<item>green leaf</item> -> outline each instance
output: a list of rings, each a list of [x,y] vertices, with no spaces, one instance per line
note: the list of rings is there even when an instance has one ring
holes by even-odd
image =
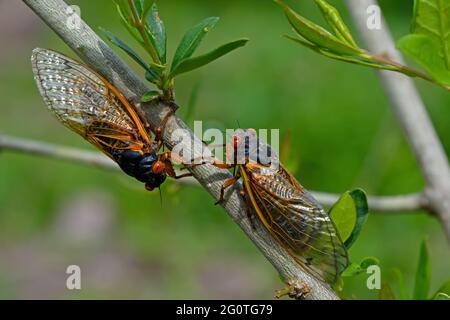
[[[403,275],[400,270],[396,269],[394,269],[393,272],[396,279],[399,293],[399,299],[402,300],[409,300],[410,298],[407,290],[405,285]]]
[[[162,63],[165,64],[166,62],[166,55],[167,40],[165,28],[163,21],[160,18],[159,11],[155,2],[151,7],[150,11],[147,15],[146,19],[148,26],[149,30],[148,31],[151,38],[158,53],[158,55]]]
[[[180,62],[192,56],[192,55],[203,39],[206,34],[215,26],[219,19],[218,17],[210,17],[205,19],[198,24],[193,27],[186,32],[178,46],[175,53],[171,68],[172,71],[177,67]]]
[[[350,277],[358,275],[366,272],[367,268],[372,265],[379,265],[379,261],[377,258],[373,257],[366,257],[358,264],[354,263],[350,263],[348,267],[345,269],[341,275],[343,277]]]
[[[140,18],[142,18],[144,7],[144,0],[134,0],[134,5],[136,9],[137,13]]]
[[[419,34],[429,36],[437,45],[437,54],[443,59],[446,71],[450,72],[450,5],[448,1],[442,0],[415,0],[414,9],[414,17],[411,29],[413,34]]]
[[[110,41],[121,49],[125,52],[134,60],[139,64],[146,70],[149,72],[153,73],[153,72],[150,68],[138,54],[121,40],[112,33],[102,28],[101,29],[105,34]]]
[[[342,41],[320,26],[305,18],[295,12],[281,0],[275,0],[283,9],[290,23],[296,32],[304,38],[317,46],[335,53],[346,55],[359,55],[363,52],[361,49],[352,47]]]
[[[334,7],[324,0],[315,0],[316,4],[320,9],[325,19],[330,26],[333,30],[338,38],[348,44],[349,46],[357,48],[357,45],[353,38],[349,29],[343,20],[338,10]]]
[[[150,69],[145,72],[145,77],[148,81],[156,84],[160,77],[158,73],[151,69]]]
[[[349,237],[344,243],[347,249],[349,249],[358,237],[361,230],[367,220],[369,211],[368,210],[367,198],[365,193],[362,189],[357,189],[350,192],[350,196],[351,196],[354,202],[356,209],[357,218],[356,219],[356,224]]]
[[[185,73],[203,66],[210,63],[215,60],[236,49],[245,45],[248,41],[248,39],[240,39],[228,43],[219,47],[214,50],[202,55],[195,57],[182,60],[172,71],[169,76],[172,78],[180,74]]]
[[[119,1],[115,0],[116,4],[118,13],[122,24],[133,37],[136,41],[143,45],[143,41],[141,36],[138,31],[134,28],[132,20],[130,15],[131,15],[128,5],[124,5],[125,1]]]
[[[447,280],[437,291],[433,296],[432,300],[438,300],[437,298],[440,294],[446,296],[450,296],[450,280]]]
[[[310,49],[320,54],[329,58],[354,64],[375,68],[387,70],[399,71],[400,70],[396,67],[385,65],[375,62],[370,62],[359,57],[354,57],[344,56],[330,52],[303,40],[298,37],[288,36],[290,35],[285,35],[285,37]]]
[[[141,98],[141,102],[148,102],[157,96],[161,95],[160,94],[160,92],[153,90],[146,92]]]
[[[353,198],[347,190],[334,205],[331,210],[329,215],[331,219],[334,223],[337,230],[343,242],[347,241],[356,225],[357,219],[357,212],[355,204]]]
[[[350,263],[346,269],[342,272],[341,277],[350,277],[358,275],[365,272],[365,269],[361,268],[362,267],[358,264],[354,263]]]
[[[395,300],[395,296],[392,289],[388,283],[384,282],[383,282],[381,286],[381,288],[379,292],[379,300]]]
[[[400,39],[397,43],[397,47],[404,53],[412,58],[418,64],[428,72],[434,79],[443,84],[450,85],[450,72],[446,67],[444,59],[439,54],[439,44],[427,35],[419,34],[410,34]]]
[[[450,300],[450,295],[448,295],[444,293],[440,293],[442,292],[439,293],[433,297],[433,300]]]
[[[360,265],[362,269],[366,269],[371,266],[374,265],[379,265],[379,260],[375,257],[366,257],[361,261]]]
[[[415,286],[414,288],[413,299],[418,300],[427,300],[428,296],[430,285],[431,272],[430,267],[429,257],[427,245],[426,241],[424,240],[421,245],[419,256],[418,264],[416,273]]]

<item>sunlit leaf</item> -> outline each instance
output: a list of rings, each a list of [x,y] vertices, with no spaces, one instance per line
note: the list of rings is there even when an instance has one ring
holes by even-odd
[[[343,242],[348,250],[358,237],[361,230],[367,220],[369,211],[368,210],[367,198],[365,193],[362,189],[357,189],[350,192],[350,196],[351,196],[354,202],[356,210],[357,217],[355,226],[351,234],[348,239]]]
[[[439,44],[427,35],[419,34],[410,34],[400,39],[397,43],[397,47],[404,53],[410,57],[430,74],[434,79],[443,84],[450,85],[450,72],[445,65],[445,61],[442,56],[439,55]]]
[[[326,1],[324,0],[315,0],[316,4],[320,9],[325,19],[330,26],[333,30],[338,38],[353,47],[357,47],[357,45],[353,38],[349,29],[342,18],[338,10]]]
[[[182,61],[174,68],[170,74],[172,78],[180,74],[188,72],[201,67],[212,62],[213,61],[236,49],[245,45],[248,41],[248,39],[240,39],[226,44],[219,47],[214,50],[202,55],[195,57],[186,59]]]
[[[351,236],[352,232],[356,225],[357,217],[357,212],[355,204],[350,192],[345,192],[340,198],[334,205],[331,210],[329,215],[335,225],[338,232],[343,242],[344,242]]]
[[[209,17],[204,20],[187,31],[183,37],[177,48],[172,62],[171,71],[175,70],[176,67],[184,60],[192,56],[196,49],[199,45],[206,34],[215,26],[219,19],[218,17]]]
[[[351,55],[358,55],[362,53],[362,50],[351,46],[336,37],[322,27],[303,17],[294,11],[281,0],[275,0],[283,9],[291,25],[298,34],[315,45],[338,54]]]
[[[414,17],[411,29],[413,34],[420,34],[428,36],[437,44],[438,48],[437,52],[443,59],[446,70],[450,73],[450,6],[448,1],[440,0],[415,0],[414,7]]]

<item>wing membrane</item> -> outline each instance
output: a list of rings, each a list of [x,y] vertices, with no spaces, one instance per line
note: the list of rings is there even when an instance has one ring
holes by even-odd
[[[83,137],[111,157],[113,149],[123,149],[144,150],[150,148],[150,138],[136,112],[116,89],[104,79],[81,64],[63,55],[53,51],[38,48],[33,50],[32,57],[32,67],[40,93],[48,107],[63,124]]]
[[[348,264],[347,252],[329,216],[316,201],[280,163],[279,169],[273,169],[257,164],[247,164],[242,166],[241,174],[244,178],[244,185],[258,215],[263,224],[278,242],[282,244],[299,264],[316,277],[328,283],[334,283]]]

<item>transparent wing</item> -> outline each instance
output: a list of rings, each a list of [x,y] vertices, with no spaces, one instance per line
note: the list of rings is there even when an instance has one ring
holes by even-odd
[[[149,147],[150,140],[139,117],[130,105],[112,85],[98,75],[81,64],[59,53],[49,50],[37,48],[33,50],[31,60],[36,82],[42,97],[48,107],[64,125],[82,136],[110,156],[113,149],[130,149],[141,150]]]
[[[281,164],[279,169],[274,171],[266,170],[267,168],[255,164],[243,166],[244,174],[248,177],[248,182],[244,184],[248,192],[253,194],[255,210],[266,228],[288,251],[299,264],[317,278],[329,283],[334,283],[340,274],[346,267],[348,263],[348,258],[346,250],[329,216],[317,202]]]

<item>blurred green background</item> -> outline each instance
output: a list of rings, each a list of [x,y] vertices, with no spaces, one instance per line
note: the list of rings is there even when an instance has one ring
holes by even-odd
[[[204,190],[194,186],[180,186],[171,181],[164,184],[162,205],[157,192],[147,193],[141,184],[123,174],[106,172],[96,168],[0,150],[0,298],[273,298],[274,290],[282,286],[276,272],[249,240]],[[281,134],[292,131],[289,166],[296,169],[295,174],[307,189],[338,193],[360,186],[370,194],[387,195],[421,191],[424,183],[415,161],[391,111],[375,73],[369,69],[327,60],[281,37],[291,29],[280,9],[270,0],[222,1],[157,1],[168,32],[171,55],[186,29],[208,16],[220,16],[221,20],[198,51],[203,52],[234,38],[247,37],[251,40],[247,46],[198,71],[180,77],[176,83],[177,101],[182,106],[187,105],[193,88],[199,83],[198,99],[190,121],[203,119],[205,127],[234,128],[237,120],[244,127],[281,129]],[[3,100],[0,118],[0,133],[92,150],[90,145],[65,128],[47,111],[34,83],[29,59],[33,47],[51,48],[74,56],[70,49],[21,2],[4,0],[0,4],[0,39],[3,47],[0,53],[0,93]],[[412,290],[420,243],[425,237],[429,241],[432,269],[432,292],[450,276],[449,246],[437,220],[420,211],[414,214],[373,214],[350,252],[351,259],[357,262],[368,255],[380,258],[383,281],[395,284],[392,270],[397,268],[404,274],[408,288]],[[421,80],[417,84],[448,154],[450,150],[450,94]],[[137,47],[121,26],[111,1],[87,1],[69,1],[81,7],[81,15],[96,31],[101,25]],[[380,2],[396,39],[408,33],[412,12],[412,0],[384,0]],[[345,295],[351,298],[377,298],[378,291],[366,289],[366,276],[362,275],[345,282]],[[66,267],[71,264],[80,265],[82,272],[82,290],[68,291],[65,286]],[[289,1],[292,6],[317,22],[323,22],[312,1]],[[346,19],[350,19],[342,1],[330,1],[340,9]],[[142,75],[136,64],[119,52],[132,68]],[[181,108],[179,114],[182,118],[188,110]]]

